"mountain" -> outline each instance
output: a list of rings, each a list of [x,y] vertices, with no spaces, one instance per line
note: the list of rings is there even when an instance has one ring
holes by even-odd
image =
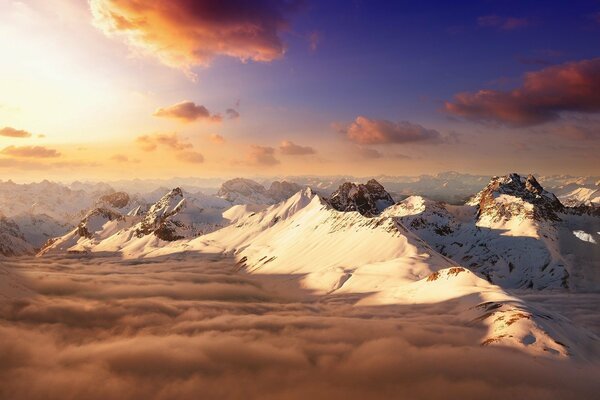
[[[364,184],[357,184],[349,182],[343,183],[328,199],[329,204],[338,211],[356,211],[365,216],[371,217],[380,214],[386,208],[395,203],[390,195],[379,182],[373,179]]]
[[[287,200],[263,209],[240,205],[226,213],[229,225],[198,236],[192,227],[202,213],[187,203],[184,192],[178,188],[172,190],[151,206],[143,217],[124,216],[113,211],[96,211],[89,214],[73,233],[69,243],[62,237],[50,246],[56,249],[56,243],[63,243],[59,250],[119,254],[122,258],[184,257],[189,253],[204,253],[234,258],[239,268],[251,274],[266,275],[288,282],[297,282],[303,290],[313,296],[350,296],[356,299],[356,304],[365,307],[395,304],[449,303],[444,311],[461,321],[485,325],[486,331],[480,343],[487,346],[510,346],[537,356],[552,357],[582,356],[580,345],[588,333],[577,330],[565,318],[537,308],[508,293],[494,282],[521,287],[518,283],[534,282],[534,286],[558,287],[562,281],[556,262],[549,264],[539,275],[535,263],[541,254],[519,235],[511,235],[561,221],[536,219],[539,214],[530,207],[545,207],[537,196],[545,196],[551,204],[554,199],[535,186],[532,180],[518,178],[528,193],[522,191],[515,175],[487,187],[474,200],[478,205],[450,206],[416,197],[387,208],[378,215],[363,215],[357,211],[339,211],[309,188],[299,191]],[[446,245],[463,239],[465,243],[456,244],[457,248],[481,248],[487,243],[488,249],[470,251],[465,263],[447,257],[437,251],[436,237],[447,237]],[[516,278],[503,280],[499,266],[518,256],[513,247],[523,254],[522,262],[514,265]],[[512,231],[494,232],[476,225],[490,222],[511,227]],[[501,196],[515,196],[525,203],[507,213],[506,198]],[[371,184],[367,194],[382,193],[377,186]],[[502,198],[494,212],[490,199]],[[487,233],[474,239],[469,236],[479,231]],[[498,259],[494,265],[490,254],[496,252]],[[353,197],[349,189],[347,198],[350,205]],[[471,265],[478,256],[482,264]],[[569,215],[556,211],[557,218]],[[588,218],[577,214],[576,218]]]
[[[202,207],[192,195],[191,201],[181,188],[174,188],[147,208],[135,202],[125,192],[117,192],[101,197],[97,204],[101,206],[90,210],[74,229],[63,236],[51,240],[40,251],[39,256],[50,252],[86,252],[101,251],[112,252],[119,251],[128,245],[138,244],[143,247],[146,242],[160,243],[192,238],[219,228],[229,223],[229,220],[223,217],[223,208]],[[208,203],[213,206],[214,201]]]
[[[492,178],[488,185],[463,206],[457,206],[413,196],[387,209],[384,214],[395,218],[441,253],[466,266],[491,282],[507,288],[570,288],[575,291],[593,287],[600,282],[600,248],[580,238],[600,239],[600,218],[584,210],[566,207],[551,193],[545,190],[533,176],[522,177],[516,174]]]
[[[340,212],[309,189],[305,189],[286,201],[257,212],[245,215],[227,227],[189,241],[172,243],[166,246],[147,247],[135,253],[128,253],[127,257],[164,257],[170,255],[181,257],[186,253],[201,252],[235,257],[240,267],[252,274],[277,276],[284,280],[297,280],[305,291],[318,296],[355,296],[358,305],[367,306],[395,304],[412,304],[457,301],[448,311],[458,319],[475,323],[484,322],[488,331],[480,344],[510,346],[537,355],[561,357],[580,353],[576,343],[583,334],[571,327],[566,319],[536,309],[435,251],[423,240],[406,228],[397,218],[384,215],[367,217],[356,211]]]
[[[579,177],[559,175],[553,176],[543,176],[539,178],[540,182],[557,196],[563,204],[568,206],[589,205],[593,205],[600,206],[600,177],[596,176]]]
[[[224,182],[216,195],[234,205],[245,204],[263,204],[270,205],[285,200],[301,189],[301,185],[284,181],[273,181],[268,189],[259,183],[249,179],[241,178],[237,178]]]
[[[91,190],[72,189],[65,185],[45,180],[39,183],[17,184],[11,181],[0,182],[0,208],[6,216],[11,217],[22,214],[37,215],[46,215],[61,223],[65,223],[75,226],[83,216],[95,203],[99,197],[114,191],[105,185],[84,185]],[[79,188],[82,185],[74,185]]]
[[[20,230],[18,225],[12,220],[1,214],[0,215],[0,255],[5,256],[18,256],[30,254],[33,254],[34,250],[33,246],[28,243]]]
[[[273,200],[276,203],[286,200],[302,189],[302,187],[298,184],[285,181],[273,181],[269,188],[266,192],[267,196]]]
[[[66,234],[62,236],[51,239],[40,249],[38,255],[43,255],[49,253],[60,253],[64,252],[79,253],[87,251],[104,240],[109,238],[120,231],[129,227],[133,224],[138,217],[129,217],[107,208],[96,208],[89,211],[75,228]]]
[[[73,225],[67,222],[61,222],[46,214],[40,214],[22,213],[12,217],[12,219],[17,225],[26,241],[34,248],[39,249],[49,240],[56,237],[61,236],[73,229]]]
[[[515,173],[500,177],[493,177],[488,185],[480,192],[467,202],[467,205],[478,206],[478,220],[487,220],[490,224],[515,217],[528,218],[538,221],[556,221],[560,220],[557,213],[564,211],[564,207],[555,195],[543,189],[533,175],[522,177]]]
[[[150,207],[148,211],[143,218],[133,229],[137,237],[142,237],[146,235],[153,234],[160,239],[166,241],[173,241],[197,236],[208,231],[214,230],[223,224],[223,219],[221,210],[215,211],[211,209],[207,210],[186,199],[183,192],[180,188],[175,188],[165,195],[158,201]]]

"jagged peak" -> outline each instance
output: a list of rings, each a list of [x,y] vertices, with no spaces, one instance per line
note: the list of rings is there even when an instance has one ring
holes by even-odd
[[[495,218],[505,217],[510,218],[519,207],[515,207],[515,204],[506,204],[506,201],[499,202],[503,195],[511,196],[526,204],[530,204],[530,209],[520,208],[537,219],[560,220],[556,213],[561,211],[565,208],[555,195],[545,190],[536,179],[534,175],[530,174],[524,177],[516,173],[511,173],[504,176],[494,176],[485,188],[467,202],[468,205],[477,206],[479,209],[479,215],[486,214],[495,214]]]
[[[380,214],[386,208],[394,204],[392,197],[377,180],[371,179],[365,184],[358,184],[351,182],[345,182],[340,185],[337,190],[333,192],[327,200],[332,207],[339,211],[357,211],[363,215],[370,217]]]

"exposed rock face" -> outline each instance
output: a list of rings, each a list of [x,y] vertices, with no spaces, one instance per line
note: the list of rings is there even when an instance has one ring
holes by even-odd
[[[120,209],[126,207],[130,201],[130,197],[127,193],[123,192],[114,192],[100,197],[100,201],[109,205],[116,208]]]
[[[543,189],[532,174],[524,178],[515,173],[506,176],[498,177],[493,177],[487,187],[467,202],[468,205],[478,206],[478,218],[487,217],[491,220],[496,221],[507,219],[517,216],[529,217],[539,221],[545,220],[560,221],[560,217],[556,214],[563,211],[564,207],[555,195]]]
[[[371,217],[380,214],[386,208],[394,204],[392,197],[376,180],[372,179],[365,184],[357,184],[349,182],[343,183],[327,200],[332,207],[339,211],[347,212],[348,211],[357,211],[364,216]]]
[[[185,223],[174,217],[187,206],[181,188],[175,188],[161,198],[159,201],[152,205],[141,222],[136,226],[135,231],[136,236],[141,237],[153,233],[159,238],[166,241],[172,241],[184,238],[185,236],[179,232],[180,228],[185,228]]]
[[[82,220],[77,227],[77,231],[80,237],[92,238],[92,233],[100,229],[106,222],[116,220],[122,220],[124,217],[120,214],[116,212],[106,208],[97,208],[90,211]]]

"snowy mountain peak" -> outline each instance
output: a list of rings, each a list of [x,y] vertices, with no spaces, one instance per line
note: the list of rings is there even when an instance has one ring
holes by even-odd
[[[564,207],[555,195],[545,190],[532,174],[524,177],[514,173],[505,176],[493,177],[487,186],[475,196],[469,200],[466,204],[479,207],[478,215],[481,217],[485,216],[496,221],[504,219],[510,219],[515,216],[520,216],[537,220],[547,220],[556,221],[561,220],[556,213],[562,211]]]
[[[136,236],[141,237],[153,233],[159,238],[166,241],[171,241],[180,239],[186,237],[179,230],[190,228],[185,226],[185,222],[174,217],[186,208],[186,201],[181,188],[178,187],[173,189],[166,194],[159,200],[151,206],[142,220],[135,228]]]
[[[357,184],[350,182],[345,182],[329,197],[328,201],[332,207],[339,211],[356,211],[365,216],[371,217],[380,214],[386,208],[394,204],[392,197],[379,182],[374,179],[370,179],[366,184]]]

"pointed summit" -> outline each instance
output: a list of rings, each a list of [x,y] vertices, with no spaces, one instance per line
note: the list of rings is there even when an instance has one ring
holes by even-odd
[[[345,182],[329,197],[328,201],[335,210],[346,212],[349,211],[356,211],[365,216],[371,217],[380,214],[386,208],[394,204],[394,201],[391,196],[384,188],[381,184],[374,179],[370,179],[366,184],[357,184],[350,182]]]
[[[515,216],[520,216],[532,218],[536,220],[548,220],[557,221],[561,219],[556,214],[565,208],[555,195],[545,190],[532,174],[523,177],[515,173],[500,177],[495,176],[484,189],[468,201],[467,205],[479,206],[478,217],[487,216],[494,220],[509,219]]]

